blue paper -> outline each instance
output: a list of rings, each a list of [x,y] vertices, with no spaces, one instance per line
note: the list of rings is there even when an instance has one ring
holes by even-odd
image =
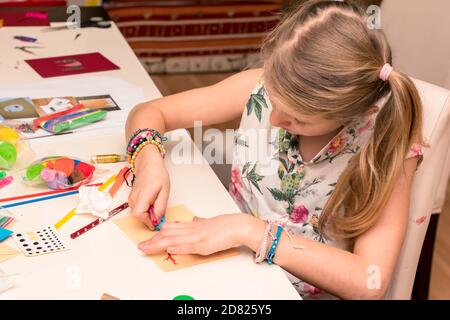
[[[2,228],[0,228],[0,241],[2,241],[9,237],[13,232],[9,230]]]

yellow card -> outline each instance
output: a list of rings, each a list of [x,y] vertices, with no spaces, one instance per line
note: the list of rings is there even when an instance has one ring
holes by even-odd
[[[191,254],[185,255],[176,255],[166,253],[148,256],[164,271],[170,271],[184,268],[224,258],[237,255],[240,253],[237,249],[229,249],[224,251],[218,252],[208,256],[204,256]],[[137,244],[154,236],[158,232],[149,230],[144,224],[132,216],[113,220],[113,221],[131,240]],[[183,205],[172,207],[167,209],[166,214],[166,220],[169,221],[188,222],[193,220],[194,216],[192,212]]]
[[[8,260],[20,254],[20,252],[4,244],[1,244],[0,242],[0,263]]]

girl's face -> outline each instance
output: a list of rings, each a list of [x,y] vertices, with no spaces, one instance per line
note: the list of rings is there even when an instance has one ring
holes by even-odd
[[[275,127],[280,127],[295,135],[308,136],[323,136],[334,132],[344,126],[344,124],[334,120],[326,119],[320,116],[312,115],[303,115],[293,109],[285,104],[275,96],[270,96],[266,86],[267,93],[270,97],[270,101],[272,106],[272,111],[270,115],[270,124]]]

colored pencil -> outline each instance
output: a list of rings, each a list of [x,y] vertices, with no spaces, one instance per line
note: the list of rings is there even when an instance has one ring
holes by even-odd
[[[55,229],[59,229],[60,228],[69,220],[74,216],[76,212],[76,207],[69,212],[61,219],[54,225]],[[116,178],[116,175],[113,175],[97,189],[100,191],[101,191],[105,190],[111,183],[113,183]]]
[[[74,188],[70,188],[58,190],[52,190],[43,192],[35,193],[28,194],[24,195],[5,198],[0,199],[0,202],[6,202],[24,199],[29,198],[37,197],[67,192],[77,190],[80,188],[78,187],[72,187]],[[96,183],[94,184],[89,184],[86,186],[99,186],[103,183]]]

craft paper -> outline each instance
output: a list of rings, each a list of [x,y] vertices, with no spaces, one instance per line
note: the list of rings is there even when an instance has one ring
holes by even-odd
[[[120,108],[113,99],[110,95],[100,95],[98,96],[76,97],[78,103],[82,104],[86,107],[93,109],[100,109],[108,111],[115,111],[120,110]]]
[[[204,256],[191,254],[187,255],[177,255],[165,253],[149,256],[163,271],[170,271],[184,268],[233,256],[238,255],[239,251],[236,249],[229,249],[224,251],[215,253],[208,256]],[[149,230],[144,224],[132,216],[123,218],[112,220],[131,240],[137,244],[154,236],[158,232]],[[194,216],[192,212],[183,205],[172,207],[167,209],[166,214],[167,221],[189,222],[193,220]]]
[[[3,26],[13,27],[32,26],[51,26],[48,18],[48,12],[17,11],[0,11],[0,19],[3,20]]]
[[[58,236],[56,231],[54,227],[47,227],[41,230],[33,231],[18,231],[14,234],[13,238],[19,248],[24,254],[25,256],[30,257],[51,253],[68,250],[67,246],[64,244]]]
[[[2,241],[9,237],[13,232],[7,229],[1,228],[0,229],[0,241]]]
[[[18,255],[19,255],[19,251],[16,250],[10,247],[5,244],[1,244],[0,242],[0,263],[8,260]]]
[[[109,215],[109,211],[108,209],[112,203],[112,196],[108,192],[100,191],[97,187],[93,186],[81,186],[79,189],[79,203],[76,209],[76,214],[84,214],[89,213],[100,218],[106,219]]]
[[[106,293],[103,293],[100,299],[101,300],[121,300],[113,296]]]
[[[101,76],[94,74],[86,77],[49,78],[40,82],[32,81],[28,83],[4,86],[0,86],[0,98],[7,97],[28,97],[35,99],[45,97],[74,97],[77,99],[110,94],[121,110],[109,112],[106,120],[97,122],[87,126],[81,127],[75,130],[77,132],[101,130],[112,128],[123,128],[128,113],[135,105],[147,99],[142,89],[127,82],[119,78]],[[18,129],[20,128],[25,139],[30,139],[48,136],[52,134],[42,129],[33,130],[31,121],[27,122],[22,120],[8,120],[8,124]],[[38,112],[45,112],[40,108],[36,108]],[[149,88],[150,92],[157,89]]]
[[[12,119],[33,118],[39,116],[35,109],[35,106],[30,98],[12,98],[8,99],[0,99],[0,115],[6,120]]]
[[[72,96],[66,97],[52,97],[33,99],[32,100],[36,108],[36,110],[40,117],[44,116],[69,109],[77,104],[76,98]]]
[[[82,54],[47,58],[33,59],[25,60],[34,70],[44,78],[70,75],[103,71],[106,71],[119,69],[120,68],[102,55],[96,51],[95,53]]]

